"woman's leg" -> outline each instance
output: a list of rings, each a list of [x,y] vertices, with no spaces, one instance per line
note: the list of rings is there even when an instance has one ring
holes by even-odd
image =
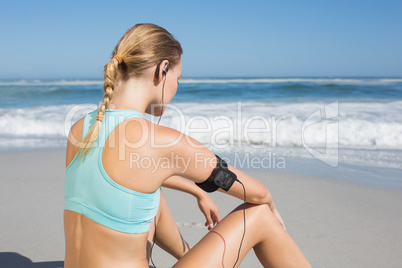
[[[161,248],[179,260],[190,248],[190,247],[181,235],[176,223],[169,209],[163,194],[161,190],[160,206],[158,212],[156,216],[156,238],[155,243]],[[151,222],[148,240],[148,249],[148,254],[154,237],[155,229],[155,225],[154,221]]]
[[[259,205],[245,204],[246,222],[246,231],[239,258],[236,267],[238,267],[247,253],[253,248],[259,260],[264,267],[310,267],[309,263],[295,243],[279,223],[267,205]],[[241,240],[243,233],[243,205],[241,205],[226,217],[182,258],[178,261],[174,267],[233,267],[236,261]]]

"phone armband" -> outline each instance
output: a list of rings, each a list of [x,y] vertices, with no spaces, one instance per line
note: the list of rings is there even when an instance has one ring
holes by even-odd
[[[219,156],[215,155],[217,158],[217,165],[207,180],[201,183],[196,183],[196,185],[200,187],[202,189],[207,192],[213,192],[217,190],[218,188],[222,188],[223,190],[228,191],[236,180],[237,180],[237,178],[236,174],[229,170],[228,167],[227,163],[222,159]]]

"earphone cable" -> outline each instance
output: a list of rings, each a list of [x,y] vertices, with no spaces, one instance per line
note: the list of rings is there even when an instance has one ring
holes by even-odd
[[[152,254],[153,248],[155,244],[156,236],[156,217],[155,215],[154,222],[154,234],[153,241],[150,251],[150,256],[151,262],[154,268],[156,268],[156,266],[153,261]]]
[[[164,109],[163,101],[164,95],[164,88],[166,80],[166,74],[165,72],[165,76],[162,89],[162,100],[161,104],[162,108],[161,114],[158,121],[158,126],[159,124],[159,123],[162,117]]]
[[[244,196],[243,213],[243,220],[244,226],[242,238],[240,243],[237,258],[235,264],[234,263],[233,268],[235,267],[239,259],[240,255],[240,253],[243,241],[245,236],[246,228],[246,218],[245,214],[246,196],[246,192],[245,187],[241,181],[236,179],[242,186],[244,191]]]

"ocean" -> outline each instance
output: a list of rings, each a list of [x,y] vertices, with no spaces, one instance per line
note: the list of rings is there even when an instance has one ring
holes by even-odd
[[[359,167],[375,167],[402,170],[402,78],[359,78],[181,78],[177,93],[161,119],[160,124],[179,130],[193,137],[206,146],[212,151],[226,156],[229,160],[246,166],[241,168],[251,168],[250,159],[254,159],[257,167],[281,169],[287,160],[299,160],[316,159],[329,167],[336,167],[340,165],[353,165]],[[104,81],[90,80],[26,80],[10,81],[2,80],[0,84],[0,151],[40,150],[65,148],[68,130],[73,123],[90,111],[96,109],[103,96],[102,86]],[[158,118],[147,115],[148,120],[157,122]]]

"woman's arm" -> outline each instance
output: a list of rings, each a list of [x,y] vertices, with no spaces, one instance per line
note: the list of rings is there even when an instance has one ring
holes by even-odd
[[[194,184],[184,178],[180,176],[175,175],[170,177],[163,182],[162,186],[168,188],[181,191],[192,195],[197,198],[198,198],[205,194],[205,192]]]
[[[256,180],[239,170],[230,165],[228,165],[229,170],[235,173],[237,177],[243,184],[245,188],[246,192],[246,202],[257,204],[268,204],[271,210],[279,222],[283,227],[286,231],[286,228],[282,218],[277,210],[272,198],[270,191],[260,182]],[[233,196],[244,200],[244,192],[243,188],[241,184],[236,181],[232,186],[226,193]],[[249,191],[255,194],[251,197],[249,197]],[[220,188],[217,191],[226,192]],[[247,189],[246,185],[249,187]]]
[[[185,134],[173,129],[165,127],[161,127],[157,136],[162,138],[163,144],[169,144],[169,146],[165,146],[164,155],[172,155],[169,171],[169,177],[176,175],[182,176],[194,182],[201,183],[208,179],[217,164],[217,158],[210,150],[196,140]],[[246,193],[246,201],[250,203],[259,204],[267,204],[281,225],[285,228],[283,221],[275,206],[270,192],[265,185],[232,166],[228,165],[229,170],[235,173],[241,184],[236,181],[226,193],[244,201],[244,196],[243,185]]]
[[[182,176],[194,182],[200,183],[206,181],[216,166],[217,162],[216,156],[210,150],[193,138],[173,129],[168,128],[164,128],[164,133],[160,133],[165,137],[165,144],[171,144],[170,148],[166,148],[167,154],[173,153],[175,157],[171,159],[172,175],[177,175]],[[246,192],[246,201],[250,203],[259,204],[268,204],[272,211],[275,207],[270,192],[261,182],[247,175],[243,172],[228,164],[228,168],[237,175],[237,179],[244,185]],[[244,193],[242,185],[236,181],[232,186],[227,193],[244,201]]]
[[[204,191],[193,183],[186,179],[180,176],[175,175],[170,177],[163,182],[162,186],[168,188],[181,191],[193,195],[197,199],[198,205],[201,211],[204,215],[206,219],[205,226],[208,226],[209,231],[214,225],[220,221],[219,210],[217,206],[205,191]]]
[[[268,204],[272,210],[276,207],[272,199],[272,195],[265,185],[259,181],[249,176],[240,170],[228,164],[229,170],[236,174],[239,181],[244,185],[246,192],[246,202],[257,204]],[[227,192],[220,188],[219,187],[218,191],[223,192],[240,199],[244,199],[244,191],[243,187],[237,180]]]

